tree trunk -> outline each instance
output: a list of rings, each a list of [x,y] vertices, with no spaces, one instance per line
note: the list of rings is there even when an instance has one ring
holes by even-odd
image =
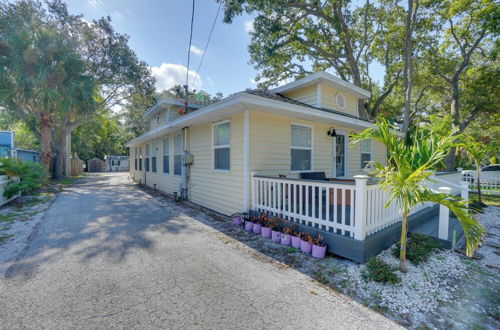
[[[54,141],[53,139],[55,156],[54,168],[53,172],[54,176],[58,178],[64,176],[70,176],[70,173],[67,173],[67,168],[66,164],[68,160],[68,142],[69,128],[63,128],[56,134],[54,134]]]
[[[480,162],[476,162],[477,174],[476,182],[477,186],[478,196],[478,202],[482,207],[482,198],[481,191],[480,174],[481,171],[480,166]]]
[[[460,130],[459,102],[459,85],[458,78],[454,78],[451,82],[452,91],[451,96],[451,106],[450,110],[451,118],[451,129],[457,133],[461,133]],[[452,148],[449,153],[445,160],[446,167],[446,171],[455,171],[456,148]]]
[[[46,172],[50,173],[51,168],[52,154],[51,138],[52,130],[52,119],[49,113],[43,111],[40,116],[40,130],[41,142],[40,140],[41,148],[41,153],[40,160],[41,158],[41,163]]]
[[[405,36],[403,52],[404,65],[403,74],[404,93],[405,103],[403,117],[403,126],[402,131],[407,133],[410,123],[411,101],[412,94],[413,80],[413,45],[412,41],[413,23],[412,19],[414,14],[413,10],[413,0],[408,0],[407,16],[405,22]]]
[[[403,212],[402,221],[401,235],[400,242],[400,269],[403,273],[407,273],[408,272],[406,256],[407,239],[408,221],[408,212]]]

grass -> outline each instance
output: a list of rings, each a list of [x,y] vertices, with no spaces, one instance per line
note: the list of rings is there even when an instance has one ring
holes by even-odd
[[[69,185],[74,184],[78,177],[61,177],[63,178],[51,179],[50,178],[50,183],[55,184]]]
[[[490,206],[495,206],[500,207],[500,195],[496,196],[492,195],[488,195],[482,194],[482,202],[487,205]],[[470,193],[469,196],[470,200],[474,203],[477,203],[478,201],[478,195],[476,194]]]
[[[0,244],[3,244],[5,241],[14,236],[13,234],[7,234],[5,235],[0,235]]]

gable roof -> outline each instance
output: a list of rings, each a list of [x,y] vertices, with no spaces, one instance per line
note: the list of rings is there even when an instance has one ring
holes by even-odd
[[[371,94],[370,92],[366,90],[324,71],[320,71],[279,87],[272,90],[272,92],[277,93],[284,93],[293,91],[297,89],[312,85],[319,83],[323,83],[344,91],[348,91],[354,94],[359,98],[369,98]]]
[[[144,118],[152,117],[152,116],[156,114],[162,110],[164,106],[174,105],[179,106],[183,106],[185,105],[183,100],[181,100],[170,98],[160,98],[156,103],[144,112],[143,117]],[[194,103],[188,103],[188,108],[199,109],[203,107],[203,105]]]

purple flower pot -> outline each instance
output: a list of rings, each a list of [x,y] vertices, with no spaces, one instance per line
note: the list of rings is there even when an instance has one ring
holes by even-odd
[[[322,259],[325,257],[326,251],[327,246],[322,246],[312,245],[312,256],[316,258]]]
[[[253,226],[253,233],[256,234],[260,234],[261,232],[262,225],[257,223],[254,223]]]
[[[267,238],[271,238],[272,234],[272,232],[271,228],[267,227],[262,227],[261,232],[262,237]]]
[[[300,237],[296,236],[292,236],[291,239],[291,243],[294,248],[299,249],[301,248],[301,241]]]
[[[247,221],[245,223],[245,230],[248,231],[252,231],[253,229],[253,222]]]
[[[232,218],[233,222],[233,224],[238,226],[242,224],[242,220],[241,216],[236,216]]]
[[[300,245],[301,250],[305,253],[311,253],[312,249],[312,244],[307,241],[301,239],[301,247]]]
[[[282,234],[281,237],[281,244],[285,245],[286,246],[290,246],[291,244],[291,242],[292,236],[288,234]]]
[[[276,242],[280,243],[281,241],[281,232],[272,230],[272,239],[275,243]]]

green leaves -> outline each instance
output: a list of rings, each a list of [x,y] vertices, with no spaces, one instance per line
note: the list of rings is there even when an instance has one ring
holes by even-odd
[[[397,203],[401,208],[403,214],[409,214],[412,208],[418,204],[426,202],[432,202],[444,205],[457,217],[464,231],[467,244],[467,253],[471,254],[478,245],[483,231],[482,227],[472,218],[467,207],[467,203],[454,196],[434,192],[427,187],[425,182],[432,175],[448,154],[450,149],[462,145],[462,136],[451,132],[444,135],[417,127],[410,129],[404,136],[392,125],[385,119],[381,119],[371,128],[367,129],[359,134],[351,136],[351,145],[366,139],[373,139],[379,141],[387,147],[388,157],[387,165],[376,164],[374,175],[380,179],[379,186],[390,194],[386,207],[391,203]]]

